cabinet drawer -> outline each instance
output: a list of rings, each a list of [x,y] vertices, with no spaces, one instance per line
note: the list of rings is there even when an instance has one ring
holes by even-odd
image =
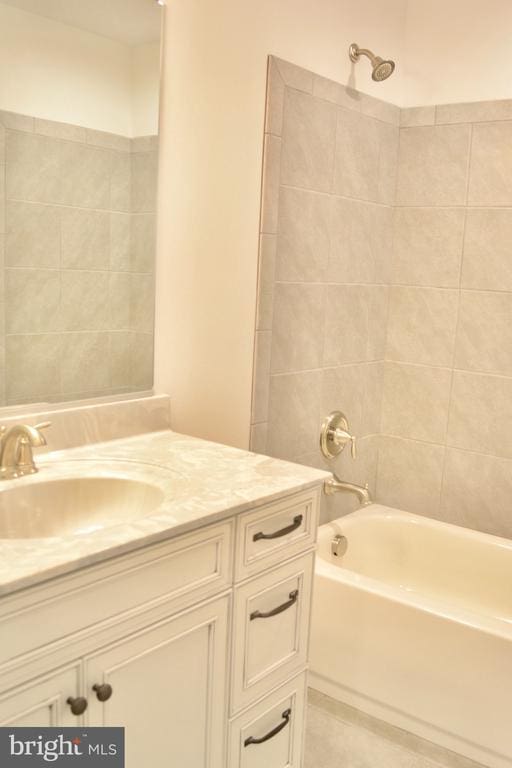
[[[264,766],[271,768],[300,768],[302,761],[303,734],[305,714],[306,676],[305,672],[283,686],[235,719],[230,722],[228,768],[260,768]]]
[[[86,630],[90,632],[118,624],[121,615],[128,617],[165,603],[167,610],[177,610],[216,594],[232,584],[232,523],[228,522],[145,548],[5,598],[0,603],[0,667],[17,662],[22,656],[53,643],[68,644],[71,636]]]
[[[311,553],[288,563],[284,566],[244,584],[235,589],[234,637],[231,712],[236,712],[262,696],[271,688],[279,684],[306,664],[314,555]]]
[[[238,580],[254,575],[266,569],[300,553],[313,545],[316,539],[319,509],[319,490],[311,490],[241,515],[237,521],[236,575]]]

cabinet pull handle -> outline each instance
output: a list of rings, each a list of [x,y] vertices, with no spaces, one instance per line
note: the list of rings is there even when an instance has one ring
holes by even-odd
[[[68,697],[66,702],[70,707],[72,714],[76,716],[81,716],[86,710],[88,706],[87,698],[81,697]]]
[[[285,611],[289,608],[296,603],[299,595],[299,590],[297,589],[289,593],[289,600],[277,607],[268,612],[260,612],[258,609],[250,614],[250,620],[258,619],[259,618],[264,619],[272,617],[277,615]]]
[[[111,685],[107,683],[102,684],[96,684],[92,686],[92,690],[95,691],[97,698],[100,702],[105,702],[110,699],[113,693],[113,689]]]
[[[262,532],[259,532],[253,535],[253,541],[273,539],[281,537],[286,535],[290,533],[299,528],[303,520],[303,514],[294,516],[293,523],[275,532],[270,534],[266,534]]]
[[[244,742],[244,748],[252,744],[261,744],[271,739],[284,729],[289,722],[291,717],[291,709],[289,708],[282,713],[283,722],[282,722],[264,736],[260,738],[248,737]]]

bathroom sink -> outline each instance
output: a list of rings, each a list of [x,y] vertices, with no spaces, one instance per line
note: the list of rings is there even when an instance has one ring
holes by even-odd
[[[23,479],[15,481],[6,488],[0,487],[0,539],[28,539],[82,535],[138,519],[155,511],[165,498],[165,492],[156,485],[138,479],[110,476],[86,476],[46,479],[32,476],[27,483]]]

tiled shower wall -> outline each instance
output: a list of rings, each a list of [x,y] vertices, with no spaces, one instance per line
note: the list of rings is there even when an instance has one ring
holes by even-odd
[[[0,111],[0,178],[1,332],[2,378],[0,382],[1,404],[69,400],[152,388],[152,379],[157,137],[144,137],[133,139]]]
[[[346,481],[368,482],[379,502],[511,537],[512,452],[512,101],[400,110],[272,58],[269,73],[259,287],[251,445],[254,450],[319,466],[318,434],[322,418],[333,408],[344,410],[359,441],[360,455],[354,463],[345,451],[335,468]],[[330,499],[325,514],[337,516],[357,506],[352,496],[340,494]]]
[[[269,72],[258,311],[256,342],[256,368],[252,420],[252,448],[278,457],[311,464],[319,464],[318,438],[322,417],[334,409],[345,410],[352,430],[359,436],[357,462],[350,462],[345,453],[336,464],[341,475],[355,482],[368,481],[375,491],[386,322],[388,307],[387,265],[391,257],[392,219],[397,164],[399,109],[345,88],[279,60],[270,59]],[[349,495],[337,500],[346,511],[355,507],[355,500]]]
[[[398,172],[385,379],[382,413],[382,441],[379,458],[377,496],[385,503],[485,531],[512,537],[512,264],[512,101],[441,106],[403,111]]]

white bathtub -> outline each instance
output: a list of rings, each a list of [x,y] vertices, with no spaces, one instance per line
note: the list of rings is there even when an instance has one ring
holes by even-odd
[[[512,767],[512,541],[464,529],[379,505],[374,505],[320,527],[312,622],[310,686],[370,714],[494,768]],[[331,540],[339,533],[348,539],[347,553],[337,559],[331,553]]]

